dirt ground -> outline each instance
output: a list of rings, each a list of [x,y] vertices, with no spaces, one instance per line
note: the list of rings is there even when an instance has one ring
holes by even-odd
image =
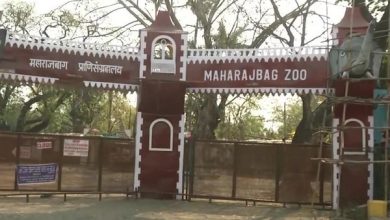
[[[84,196],[68,195],[66,203],[61,195],[49,198],[30,197],[30,202],[26,204],[25,197],[0,197],[0,219],[9,220],[84,220],[92,219],[95,220],[112,220],[137,219],[152,220],[163,219],[194,220],[213,219],[218,220],[222,219],[231,220],[258,219],[276,220],[279,219],[296,220],[301,219],[322,219],[320,220],[334,219],[335,212],[326,210],[313,210],[308,207],[289,207],[285,208],[278,205],[269,205],[245,206],[245,202],[235,203],[223,202],[193,201],[189,202],[185,201],[159,200],[126,198],[122,196],[103,196],[103,200],[99,202],[97,196]]]

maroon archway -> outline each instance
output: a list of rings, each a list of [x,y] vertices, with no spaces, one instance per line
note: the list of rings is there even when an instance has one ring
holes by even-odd
[[[136,138],[135,191],[148,192],[181,193],[183,161],[184,131],[184,96],[186,92],[217,93],[264,93],[268,94],[295,93],[325,94],[328,90],[328,48],[320,47],[277,48],[267,49],[187,49],[187,33],[174,26],[168,12],[160,11],[152,25],[140,31],[140,48],[122,47],[90,44],[23,35],[3,30],[0,33],[0,79],[55,84],[69,83],[89,87],[134,91],[138,91],[139,99],[137,118]],[[365,124],[369,123],[365,114]]]

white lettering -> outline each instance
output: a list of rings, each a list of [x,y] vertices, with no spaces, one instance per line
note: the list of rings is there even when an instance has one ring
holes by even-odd
[[[264,74],[264,80],[270,80],[270,76],[269,71],[267,68]]]
[[[277,69],[273,69],[272,72],[272,80],[277,80],[278,78],[278,70]]]
[[[68,62],[66,61],[53,60],[37,59],[30,59],[29,66],[34,68],[49,69],[53,69],[60,70],[64,69],[67,70],[67,66]]]
[[[220,70],[204,70],[204,81],[263,81],[275,81],[279,79],[279,69],[253,69],[249,73],[247,69],[230,69]],[[290,81],[303,81],[307,79],[307,69],[284,69],[285,75],[283,80]],[[88,69],[88,70],[93,69],[93,63],[90,68],[90,64],[82,65],[79,62],[79,70]],[[38,65],[33,63],[32,65]]]
[[[292,71],[292,78],[295,82],[296,81],[299,79],[299,70],[295,69]]]
[[[256,80],[262,80],[262,70],[261,69],[257,69],[256,74]]]
[[[215,70],[214,73],[213,81],[219,81],[218,72],[219,71]]]
[[[233,81],[233,71],[229,71],[228,74],[227,81]]]
[[[207,71],[206,69],[204,72],[204,81],[211,81],[212,77],[212,70]]]
[[[235,70],[234,79],[235,81],[239,81],[240,79],[240,70]]]
[[[226,79],[226,71],[222,71],[220,76],[219,79],[221,81],[225,81]],[[230,69],[229,72],[231,71]]]
[[[247,72],[244,68],[241,79],[243,82],[245,80],[246,82],[247,78]]]
[[[307,78],[307,70],[306,69],[302,69],[300,72],[300,80],[306,80]]]
[[[98,64],[97,61],[94,65],[93,63],[89,61],[85,61],[84,63],[78,63],[78,67],[79,67],[78,71],[83,72],[105,73],[108,74],[117,74],[121,75],[122,73],[123,66],[110,65],[106,65]],[[158,68],[154,68],[153,67],[152,72],[160,72],[160,69]]]
[[[290,77],[291,71],[291,69],[286,69],[285,71],[286,75],[285,76],[285,80],[287,81],[291,80],[291,75]]]
[[[250,81],[254,81],[255,79],[256,74],[256,70],[255,69],[253,70],[251,75],[249,75],[249,79]]]
[[[285,80],[288,81],[292,80],[295,81],[299,81],[297,80],[303,81],[307,79],[307,70],[305,69],[286,69],[285,71],[286,75],[285,76]]]

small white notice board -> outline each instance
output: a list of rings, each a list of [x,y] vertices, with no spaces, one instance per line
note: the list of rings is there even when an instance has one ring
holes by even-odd
[[[89,140],[77,139],[64,139],[64,148],[63,155],[66,156],[71,156],[88,157],[89,144]]]

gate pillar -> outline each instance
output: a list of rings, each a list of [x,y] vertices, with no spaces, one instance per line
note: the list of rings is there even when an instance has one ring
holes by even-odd
[[[374,134],[372,127],[374,126],[372,105],[364,105],[351,102],[349,99],[339,103],[334,106],[334,116],[332,125],[333,129],[333,159],[338,160],[365,161],[373,161],[373,156]],[[333,165],[333,209],[345,208],[366,203],[368,199],[372,199],[373,195],[373,165],[368,163],[340,163]],[[341,21],[333,28],[334,45],[340,46],[347,36],[353,33],[365,34],[369,25],[367,18],[362,14],[362,10],[368,10],[361,7],[346,8],[345,14]],[[373,99],[376,81],[359,81],[335,80],[333,86],[335,90],[335,97],[342,98]]]
[[[333,137],[333,158],[337,160],[339,159],[355,161],[373,161],[374,130],[371,128],[374,126],[373,113],[373,105],[350,104],[346,102],[335,105],[335,109],[333,123],[334,132]],[[368,200],[373,198],[373,164],[365,163],[358,164],[345,162],[341,164],[335,164],[333,175],[334,182],[333,205],[334,208],[345,208],[356,205],[365,204]],[[350,82],[348,86],[346,80],[339,80],[335,82],[335,93],[336,97],[351,97],[372,99],[376,81],[370,81]],[[348,94],[344,93],[348,90]],[[346,86],[349,88],[346,90]]]
[[[181,29],[174,26],[168,13],[159,11],[155,21],[151,26],[140,31],[140,67],[139,73],[140,83],[138,95],[138,105],[136,135],[136,148],[134,182],[134,190],[141,192],[141,196],[145,196],[157,198],[174,198],[175,195],[182,192],[182,180],[184,137],[184,103],[186,71],[186,39],[187,35]]]

